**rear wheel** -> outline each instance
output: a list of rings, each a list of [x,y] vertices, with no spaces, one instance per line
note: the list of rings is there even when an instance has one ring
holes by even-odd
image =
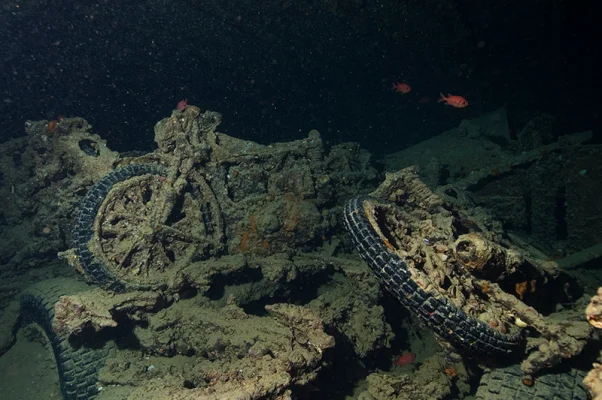
[[[523,375],[518,364],[503,368],[486,370],[481,379],[476,395],[476,400],[507,400],[511,399],[532,400],[585,400],[589,398],[587,390],[583,384],[584,372],[569,368],[537,377],[534,381],[532,386],[528,386],[523,383]]]
[[[37,324],[47,337],[53,350],[58,370],[61,393],[64,400],[84,400],[93,399],[98,393],[97,382],[99,370],[104,366],[105,361],[113,347],[112,343],[78,343],[72,338],[60,336],[51,329],[55,312],[54,307],[61,296],[73,294],[88,289],[86,284],[65,278],[56,278],[37,283],[27,288],[21,295],[20,299],[22,324]]]

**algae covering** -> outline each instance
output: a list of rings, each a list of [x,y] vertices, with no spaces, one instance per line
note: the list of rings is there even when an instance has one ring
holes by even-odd
[[[220,133],[221,114],[188,105],[155,125],[156,150],[148,154],[122,155],[110,151],[83,118],[65,119],[49,130],[45,121],[27,123],[28,136],[6,143],[0,152],[3,167],[2,194],[15,199],[2,215],[6,222],[3,278],[0,355],[13,345],[20,312],[43,331],[56,355],[61,395],[66,399],[290,399],[294,398],[445,399],[485,393],[502,376],[521,377],[520,390],[544,390],[536,382],[553,368],[564,368],[581,355],[594,330],[582,316],[588,297],[582,295],[584,284],[560,266],[532,252],[524,241],[508,234],[486,209],[474,206],[466,187],[448,182],[437,190],[427,187],[414,166],[383,176],[371,165],[370,155],[353,142],[327,147],[316,130],[299,141],[262,145]],[[565,380],[578,375],[566,372],[558,375]]]

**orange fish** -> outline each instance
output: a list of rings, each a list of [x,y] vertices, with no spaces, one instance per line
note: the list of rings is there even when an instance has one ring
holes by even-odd
[[[440,93],[440,98],[437,102],[445,102],[446,105],[450,105],[456,108],[463,108],[467,106],[469,104],[467,100],[461,96],[453,95],[452,95],[448,93],[447,97],[442,94],[444,93]]]
[[[406,94],[410,92],[411,90],[411,86],[405,83],[395,82],[392,87],[394,91],[404,94]]]

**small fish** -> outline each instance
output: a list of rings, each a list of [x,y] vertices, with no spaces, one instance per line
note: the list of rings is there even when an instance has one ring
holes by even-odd
[[[447,97],[442,94],[444,93],[440,93],[440,98],[437,102],[445,102],[446,105],[448,105],[452,106],[456,108],[463,108],[467,106],[469,104],[467,100],[461,96],[453,95],[452,95],[448,93]]]
[[[180,111],[182,111],[187,108],[187,99],[184,99],[177,103],[177,109]]]
[[[413,353],[409,352],[405,354],[400,356],[399,358],[392,362],[394,363],[392,364],[402,367],[406,365],[410,364],[415,361],[416,357],[417,356]]]
[[[392,86],[393,90],[400,93],[405,94],[409,93],[411,90],[411,86],[405,83],[395,82]]]

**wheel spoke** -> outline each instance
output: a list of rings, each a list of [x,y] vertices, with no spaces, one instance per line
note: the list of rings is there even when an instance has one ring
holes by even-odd
[[[157,266],[158,269],[162,271],[166,269],[166,266],[170,265],[172,263],[170,259],[168,257],[164,248],[160,246],[155,246],[155,252],[156,254],[154,258],[154,261]]]
[[[162,241],[166,241],[168,237],[181,241],[189,243],[201,242],[204,239],[188,232],[169,226],[165,225],[161,225],[160,233],[159,234]]]
[[[131,265],[135,249],[135,245],[131,245],[126,251],[125,254],[123,254],[119,262],[119,267],[123,269],[126,268],[126,265]]]
[[[102,236],[105,237],[109,236],[115,238],[121,239],[125,237],[126,234],[123,229],[119,229],[119,227],[113,225],[107,224],[102,226]]]
[[[138,257],[136,257],[136,263],[131,271],[132,275],[139,275],[148,276],[150,271],[150,264],[152,259],[151,255],[151,251],[147,248],[142,248],[138,253]]]

